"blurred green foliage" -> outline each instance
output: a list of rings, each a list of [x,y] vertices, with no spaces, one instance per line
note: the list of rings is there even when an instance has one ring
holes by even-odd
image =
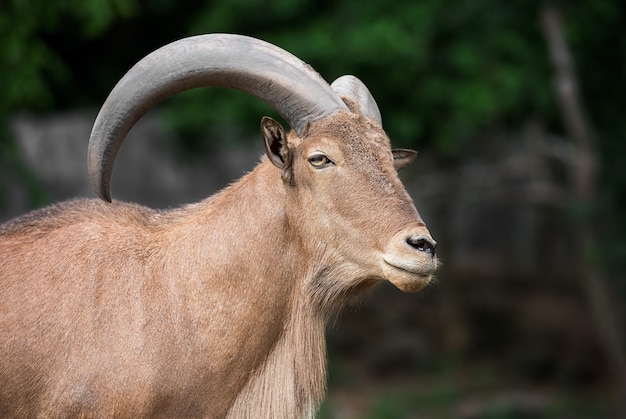
[[[542,48],[542,40],[537,21],[537,5],[519,1],[503,5],[488,1],[457,1],[427,0],[418,2],[403,0],[391,2],[375,1],[366,3],[301,0],[291,2],[276,0],[271,1],[242,0],[219,4],[209,3],[190,23],[190,33],[198,33],[220,31],[249,33],[280,45],[311,64],[329,81],[343,74],[352,73],[363,79],[379,102],[387,128],[397,145],[430,146],[449,158],[458,155],[460,149],[483,130],[496,122],[524,118],[531,112],[552,115],[547,58]]]
[[[121,18],[128,17],[136,11],[136,5],[133,1],[121,0],[91,0],[78,2],[66,0],[5,0],[0,5],[0,60],[2,76],[5,88],[0,96],[0,112],[5,113],[14,109],[24,107],[39,109],[49,109],[55,106],[52,85],[71,86],[71,62],[66,61],[46,38],[66,25],[71,29],[72,35],[76,40],[87,41],[103,35],[104,31]]]
[[[0,110],[4,113],[23,108],[46,110],[83,105],[98,106],[116,81],[134,62],[160,45],[188,35],[213,32],[232,32],[253,35],[277,44],[310,63],[329,81],[349,72],[363,79],[379,102],[388,129],[396,144],[428,147],[447,157],[457,156],[471,141],[495,125],[521,125],[526,118],[540,116],[547,124],[559,125],[551,88],[551,72],[537,13],[543,2],[515,0],[506,3],[486,0],[369,1],[365,3],[319,0],[241,0],[196,2],[192,5],[174,0],[91,0],[81,1],[8,0],[0,6],[0,64],[6,87],[0,98]],[[611,67],[602,66],[601,60],[613,65],[624,58],[605,49],[610,36],[618,35],[621,7],[618,2],[586,0],[563,6],[583,78],[592,82],[582,84],[589,93],[585,97],[611,115],[615,109],[596,97],[606,92],[617,99],[617,89],[609,88]],[[267,109],[246,96],[205,89],[178,96],[167,104],[172,123],[192,134],[204,133],[212,122],[247,121],[251,115],[255,132],[259,109]],[[621,36],[611,37],[613,47],[624,47]],[[610,121],[609,128],[622,123],[621,118]]]
[[[444,161],[462,158],[467,151],[480,146],[479,138],[491,130],[517,130],[531,118],[539,120],[553,132],[563,132],[552,89],[552,71],[540,26],[539,11],[545,2],[533,0],[498,1],[494,0],[370,0],[366,2],[317,0],[208,0],[193,2],[174,0],[4,0],[0,5],[0,78],[5,86],[0,97],[0,122],[21,109],[48,111],[83,106],[96,108],[123,73],[140,58],[161,45],[189,35],[214,32],[234,32],[255,36],[277,44],[308,62],[330,81],[343,74],[355,74],[367,84],[379,103],[387,131],[395,145],[429,149]],[[607,232],[612,244],[605,253],[613,261],[626,260],[626,218],[620,215],[626,207],[626,170],[621,169],[621,160],[626,157],[626,120],[619,105],[626,95],[621,76],[626,69],[626,38],[622,33],[626,4],[615,0],[580,0],[575,2],[553,1],[563,11],[568,39],[575,57],[586,106],[597,132],[602,184],[601,207],[616,222]],[[161,106],[172,127],[183,134],[182,146],[191,155],[206,150],[212,128],[228,125],[239,126],[243,133],[257,133],[260,115],[274,113],[266,105],[245,95],[217,89],[203,89],[179,95]],[[0,166],[17,165],[15,158],[8,159],[10,136],[0,135]]]

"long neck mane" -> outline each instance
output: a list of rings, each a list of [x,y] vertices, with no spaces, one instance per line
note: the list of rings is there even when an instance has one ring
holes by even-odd
[[[315,309],[299,303],[287,320],[283,333],[270,354],[253,375],[229,411],[228,418],[257,418],[286,417],[312,418],[325,390],[326,370],[326,353],[323,318],[315,313]]]

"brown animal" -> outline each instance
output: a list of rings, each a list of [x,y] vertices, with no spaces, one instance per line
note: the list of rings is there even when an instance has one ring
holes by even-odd
[[[344,76],[330,86],[307,65],[281,49],[261,41],[237,35],[203,35],[171,43],[141,60],[113,89],[96,120],[90,142],[90,174],[102,201],[86,199],[69,201],[26,214],[0,227],[0,417],[173,417],[288,418],[313,416],[325,389],[325,321],[355,295],[384,279],[405,291],[414,292],[427,285],[436,267],[435,244],[395,171],[410,162],[416,153],[406,150],[392,150],[382,127],[377,106],[364,84],[352,76]],[[267,156],[253,171],[223,191],[199,203],[167,211],[158,211],[132,204],[110,201],[109,181],[116,153],[130,127],[149,107],[185,89],[216,85],[236,88],[257,96],[273,106],[295,130],[288,134],[273,119],[263,118],[261,125]]]

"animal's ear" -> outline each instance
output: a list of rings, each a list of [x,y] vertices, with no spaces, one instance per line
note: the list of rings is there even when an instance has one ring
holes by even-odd
[[[392,149],[392,152],[394,160],[394,167],[397,171],[407,166],[413,162],[417,155],[417,151],[412,150],[408,149]]]
[[[285,169],[289,163],[289,155],[286,134],[281,124],[269,117],[263,117],[261,121],[261,130],[263,135],[265,146],[267,156],[274,165],[280,169]]]

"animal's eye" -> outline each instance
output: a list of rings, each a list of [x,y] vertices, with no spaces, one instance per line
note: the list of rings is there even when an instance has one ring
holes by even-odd
[[[308,158],[308,160],[311,165],[317,168],[319,168],[332,164],[332,161],[326,156],[322,154],[316,154],[312,156]]]

